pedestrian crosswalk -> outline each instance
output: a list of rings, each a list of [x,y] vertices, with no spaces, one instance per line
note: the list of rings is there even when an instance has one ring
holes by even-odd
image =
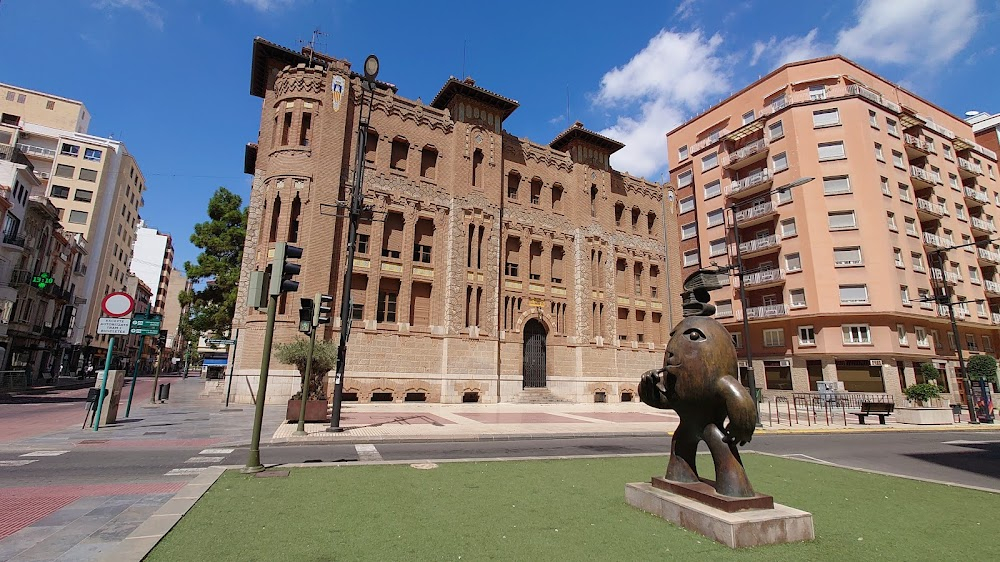
[[[43,457],[53,457],[62,455],[69,452],[65,450],[38,450],[21,454],[18,459],[0,460],[0,467],[14,467],[25,466],[38,461]]]
[[[201,451],[196,455],[189,458],[183,462],[187,465],[196,464],[216,465],[222,463],[228,454],[232,453],[236,449],[228,448],[209,448]],[[165,474],[165,476],[189,476],[199,474],[207,469],[207,466],[197,467],[186,466],[172,469]]]
[[[363,462],[370,461],[383,461],[381,455],[373,444],[356,444],[355,446],[358,456],[358,460]]]

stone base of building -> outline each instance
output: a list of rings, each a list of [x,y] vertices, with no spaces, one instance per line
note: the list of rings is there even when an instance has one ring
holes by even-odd
[[[812,517],[810,513],[775,503],[773,509],[759,509],[739,511],[731,513],[705,505],[695,500],[653,487],[650,483],[626,483],[625,492],[626,501],[632,506],[662,518],[674,524],[707,537],[731,548],[738,548],[814,540],[815,536]]]
[[[905,424],[930,425],[950,425],[954,423],[954,416],[951,408],[909,407],[897,407],[895,410],[895,418],[898,423]]]

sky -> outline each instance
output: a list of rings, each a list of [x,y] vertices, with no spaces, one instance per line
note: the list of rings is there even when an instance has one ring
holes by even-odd
[[[83,101],[92,114],[90,134],[123,140],[143,170],[148,188],[141,214],[148,225],[173,234],[177,267],[200,253],[189,241],[195,223],[206,220],[207,200],[222,185],[249,201],[250,177],[243,173],[244,146],[257,138],[262,101],[248,94],[253,37],[258,36],[297,50],[318,30],[317,50],[351,61],[357,71],[370,52],[382,62],[379,78],[397,85],[401,96],[429,102],[449,77],[473,76],[478,85],[519,101],[521,106],[504,122],[507,132],[545,144],[575,121],[628,145],[611,158],[614,168],[656,181],[666,181],[666,132],[784,63],[838,52],[961,117],[968,110],[1000,112],[1000,52],[1000,0],[700,0],[624,2],[509,0],[503,3],[336,0],[0,0],[0,20],[13,37],[0,60],[0,81]]]

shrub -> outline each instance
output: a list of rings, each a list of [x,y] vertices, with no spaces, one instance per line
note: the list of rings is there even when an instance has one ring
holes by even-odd
[[[940,397],[940,390],[937,385],[928,383],[923,383],[910,386],[904,389],[904,394],[910,401],[917,402],[921,402],[925,403],[929,400]]]
[[[972,356],[966,363],[966,368],[970,379],[977,381],[983,380],[987,382],[997,383],[997,362],[995,358],[989,355],[982,354]]]
[[[941,375],[938,369],[931,363],[925,363],[920,363],[918,369],[918,373],[923,377],[925,381],[937,381]]]
[[[327,396],[326,375],[336,367],[337,355],[337,345],[328,341],[322,340],[316,342],[312,360],[308,400],[325,400]],[[295,365],[301,375],[304,375],[309,348],[309,340],[300,339],[286,344],[279,344],[275,346],[276,358],[283,363]],[[292,396],[292,400],[301,400],[301,390]]]

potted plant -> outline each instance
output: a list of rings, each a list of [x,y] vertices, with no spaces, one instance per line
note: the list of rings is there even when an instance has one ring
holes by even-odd
[[[337,353],[337,346],[331,342],[323,340],[316,342],[313,352],[310,379],[308,386],[306,410],[306,421],[325,421],[328,402],[327,397],[327,374],[336,367]],[[295,365],[301,376],[304,376],[310,346],[308,340],[300,339],[290,343],[275,345],[275,357],[283,363]],[[286,421],[298,421],[302,396],[300,390],[289,399],[286,414]]]
[[[940,425],[953,423],[951,409],[941,404],[939,398],[941,394],[940,388],[932,382],[924,382],[907,387],[902,391],[910,403],[908,406],[896,408],[896,420],[901,424]]]
[[[925,363],[927,362],[919,364],[918,370],[918,374],[923,378],[926,383],[937,385],[937,381],[940,376],[940,371],[931,363]]]
[[[926,383],[921,383],[907,387],[903,391],[907,399],[919,406],[928,406],[931,400],[940,397],[940,392],[939,388],[936,384]]]

